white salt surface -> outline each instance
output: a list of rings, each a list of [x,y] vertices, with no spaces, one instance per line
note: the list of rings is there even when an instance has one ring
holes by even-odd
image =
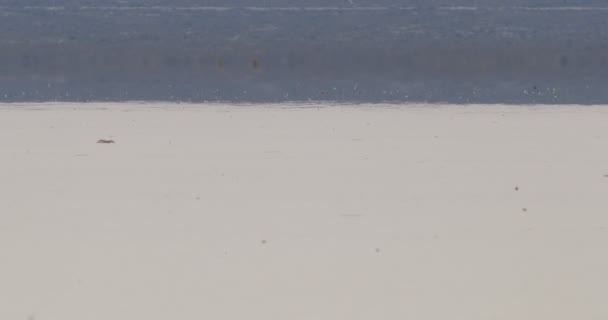
[[[128,104],[26,104],[0,106],[0,319],[72,320],[261,319],[607,319],[608,255],[608,108],[600,106],[335,106],[331,107]],[[99,139],[115,140],[113,144],[96,144]]]

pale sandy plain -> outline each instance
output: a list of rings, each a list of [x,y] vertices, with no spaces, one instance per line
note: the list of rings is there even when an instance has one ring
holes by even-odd
[[[250,106],[166,104],[8,104],[0,106],[0,319],[46,320],[291,319],[608,319],[608,107],[596,106],[314,106]],[[98,139],[114,139],[116,144],[96,144]]]

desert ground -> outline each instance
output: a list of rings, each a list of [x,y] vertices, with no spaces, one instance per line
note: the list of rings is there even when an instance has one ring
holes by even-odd
[[[605,106],[401,105],[260,105],[105,103],[0,104],[0,318],[28,320],[297,319],[608,319],[608,307],[605,300],[608,277],[608,110]]]

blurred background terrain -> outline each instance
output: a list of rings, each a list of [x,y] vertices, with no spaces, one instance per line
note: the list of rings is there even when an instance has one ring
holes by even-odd
[[[1,0],[0,5],[0,101],[124,101],[128,100],[270,102],[320,100],[345,102],[552,103],[608,103],[608,4],[596,0],[546,1],[504,1],[446,0],[442,1],[284,0],[154,0],[104,1],[82,0]]]

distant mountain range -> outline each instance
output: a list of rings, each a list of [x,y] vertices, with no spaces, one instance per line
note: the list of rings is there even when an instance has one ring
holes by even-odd
[[[0,101],[95,100],[115,100],[260,101],[323,100],[353,102],[397,101],[519,103],[608,103],[605,87],[608,81],[608,4],[603,1],[436,1],[346,0],[342,1],[242,0],[176,0],[134,1],[0,0]]]

